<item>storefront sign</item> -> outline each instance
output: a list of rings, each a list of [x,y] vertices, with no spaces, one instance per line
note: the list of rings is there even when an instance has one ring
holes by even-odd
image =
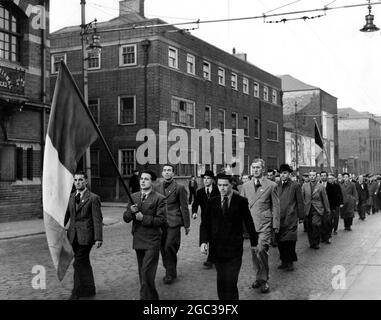
[[[0,66],[0,92],[5,92],[19,94],[23,95],[24,94],[25,82],[25,71]]]

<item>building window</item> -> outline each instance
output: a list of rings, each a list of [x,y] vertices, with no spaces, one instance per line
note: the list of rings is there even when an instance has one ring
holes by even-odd
[[[239,90],[238,89],[237,74],[233,73],[231,75],[231,88],[235,90]]]
[[[59,70],[61,61],[62,59],[66,64],[66,53],[58,53],[56,54],[52,54],[52,60],[51,73],[53,74],[57,74]]]
[[[100,99],[89,99],[88,105],[89,109],[97,124],[99,125],[100,111]]]
[[[225,126],[225,110],[221,109],[219,109],[218,112],[218,129],[222,131],[220,132],[224,132]]]
[[[192,54],[187,54],[187,72],[193,75],[195,75],[195,56],[191,55]]]
[[[219,85],[221,85],[225,86],[225,69],[220,67],[218,69],[218,81]]]
[[[122,45],[120,48],[119,66],[129,66],[136,65],[137,63],[137,48],[136,44],[130,44],[128,45]]]
[[[276,122],[271,121],[267,121],[267,140],[274,141],[278,141],[278,123]]]
[[[23,148],[19,147],[17,147],[16,150],[16,180],[23,180]]]
[[[13,181],[15,180],[16,172],[16,147],[13,145],[0,145],[0,181]]]
[[[236,133],[236,132],[238,125],[238,114],[236,113],[232,113],[232,134],[235,135]]]
[[[15,15],[9,10],[0,5],[0,58],[14,62],[19,61],[20,43],[21,36],[20,31],[20,23],[19,18]]]
[[[203,75],[204,79],[209,80],[210,82],[211,78],[211,66],[209,62],[205,61],[203,63]]]
[[[173,97],[171,101],[171,118],[172,124],[194,128],[195,126],[195,104],[193,101],[176,98]]]
[[[249,136],[249,117],[247,116],[243,116],[243,122],[244,136]]]
[[[177,70],[178,66],[178,50],[172,47],[169,47],[168,50],[168,63],[169,67],[176,68]]]
[[[274,88],[272,91],[272,102],[273,104],[277,104],[277,92]]]
[[[118,124],[122,125],[126,125],[135,124],[136,122],[136,100],[135,96],[130,96],[126,97],[122,96],[118,96]]]
[[[269,101],[268,87],[264,86],[263,89],[263,98],[265,101]]]
[[[27,175],[26,175],[28,180],[33,180],[33,148],[29,148],[25,151],[27,151],[27,164],[26,162]]]
[[[259,84],[255,82],[254,83],[254,97],[259,97]]]
[[[208,106],[205,107],[204,120],[204,125],[206,129],[211,130],[211,108]]]
[[[256,139],[260,139],[260,120],[256,118],[254,120],[254,138]]]
[[[135,150],[133,149],[120,149],[119,152],[119,169],[123,177],[129,176],[133,174],[133,171],[136,167],[135,154]]]
[[[90,52],[88,54],[88,70],[93,70],[100,69],[101,67],[101,53],[99,52],[96,53]]]
[[[100,172],[99,163],[100,165],[99,156],[99,150],[95,150],[91,149],[90,152],[91,169],[91,173],[92,177],[97,178],[101,177],[100,176]]]
[[[248,79],[244,77],[243,80],[243,93],[248,94],[249,94],[249,81]]]

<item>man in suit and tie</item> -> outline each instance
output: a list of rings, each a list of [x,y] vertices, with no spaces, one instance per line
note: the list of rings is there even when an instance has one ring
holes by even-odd
[[[138,263],[140,286],[140,300],[158,300],[159,298],[155,285],[155,280],[158,264],[161,239],[162,232],[161,228],[166,225],[166,202],[165,197],[153,190],[152,184],[156,179],[156,174],[151,171],[143,171],[140,178],[140,185],[141,191],[132,194],[132,199],[135,205],[128,205],[127,209],[124,213],[123,218],[126,223],[133,221],[132,229],[133,239],[133,249],[135,249]]]
[[[177,277],[177,253],[180,247],[181,237],[181,227],[184,226],[186,235],[188,235],[190,230],[190,215],[187,198],[187,192],[185,186],[177,183],[173,178],[175,174],[173,165],[169,164],[163,165],[162,174],[164,180],[158,184],[155,190],[166,197],[167,205],[167,227],[163,227],[163,230],[161,246],[161,253],[164,266],[166,270],[166,274],[163,280],[165,284],[172,284]]]
[[[90,252],[94,244],[98,248],[102,247],[103,235],[103,219],[101,211],[101,204],[99,196],[90,192],[87,188],[87,175],[83,172],[79,172],[74,175],[74,184],[76,191],[71,194],[65,218],[65,226],[70,219],[69,227],[67,233],[68,238],[72,246],[74,253],[74,285],[70,299],[77,300],[81,297],[93,297],[96,293],[93,272],[90,260]]]
[[[197,218],[198,206],[201,210],[201,221],[204,219],[206,206],[208,200],[213,197],[221,195],[218,189],[214,184],[214,173],[210,170],[206,170],[204,174],[202,175],[204,187],[197,190],[196,194],[195,199],[192,205],[192,218],[195,219]],[[210,251],[208,257],[204,263],[204,267],[208,269],[212,268],[213,264],[210,259]],[[201,229],[201,223],[200,226]]]
[[[215,263],[217,274],[217,291],[219,300],[238,300],[239,298],[237,283],[242,262],[243,248],[243,224],[245,224],[250,236],[251,245],[253,250],[257,243],[257,236],[251,215],[248,207],[248,203],[247,199],[241,196],[237,192],[233,192],[233,176],[222,173],[217,175],[217,183],[220,194],[210,198],[206,205],[205,214],[201,222],[200,235],[200,247],[201,253],[206,254],[209,252],[210,259]]]
[[[251,287],[260,289],[262,293],[268,293],[270,289],[268,282],[269,276],[268,253],[273,236],[278,234],[280,226],[280,205],[276,183],[264,177],[265,162],[261,159],[255,159],[251,165],[251,169],[253,176],[252,180],[244,183],[241,194],[248,199],[249,208],[254,221],[255,228],[258,234],[258,245],[252,253],[253,257],[253,264],[256,270],[256,278]]]
[[[309,174],[310,179],[310,183],[305,183],[302,187],[302,193],[304,201],[305,207],[305,214],[307,218],[307,230],[310,246],[311,248],[315,249],[319,249],[320,240],[321,234],[322,223],[322,219],[324,219],[324,215],[331,215],[329,203],[327,195],[325,188],[322,184],[317,182],[317,175],[316,171],[311,170]]]

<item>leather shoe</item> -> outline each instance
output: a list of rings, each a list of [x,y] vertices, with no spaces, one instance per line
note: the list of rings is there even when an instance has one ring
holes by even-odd
[[[310,248],[315,249],[315,250],[319,249],[319,245],[311,245]]]
[[[209,269],[213,268],[213,263],[208,261],[205,261],[203,264],[205,269]]]
[[[172,284],[174,281],[174,277],[170,276],[171,275],[166,275],[163,279],[164,284]]]
[[[327,244],[331,244],[331,240],[329,239],[324,242]]]
[[[252,288],[257,289],[255,288],[260,288],[262,283],[260,282],[262,281],[256,280],[254,283],[253,281]]]
[[[70,300],[78,300],[81,298],[79,296],[75,294],[71,294],[69,298],[67,299]]]
[[[266,293],[270,292],[270,288],[267,282],[263,282],[261,286],[261,293]]]
[[[290,262],[287,266],[286,271],[294,271],[294,267],[293,262]]]

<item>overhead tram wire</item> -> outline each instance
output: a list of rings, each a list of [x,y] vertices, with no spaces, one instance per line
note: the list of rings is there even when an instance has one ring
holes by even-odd
[[[259,19],[263,19],[271,17],[275,17],[315,12],[325,12],[329,10],[347,9],[351,8],[368,6],[369,5],[377,5],[381,4],[381,0],[377,2],[362,4],[357,4],[340,6],[332,7],[326,7],[314,9],[294,11],[290,12],[278,13],[268,15],[264,14],[256,16],[224,19],[202,20],[199,19],[194,21],[173,23],[168,23],[148,25],[134,25],[130,27],[120,28],[114,28],[103,30],[99,30],[100,33],[128,30],[141,29],[156,28],[173,26],[177,26],[193,24],[199,25],[202,24],[224,22],[237,21],[252,20]]]

